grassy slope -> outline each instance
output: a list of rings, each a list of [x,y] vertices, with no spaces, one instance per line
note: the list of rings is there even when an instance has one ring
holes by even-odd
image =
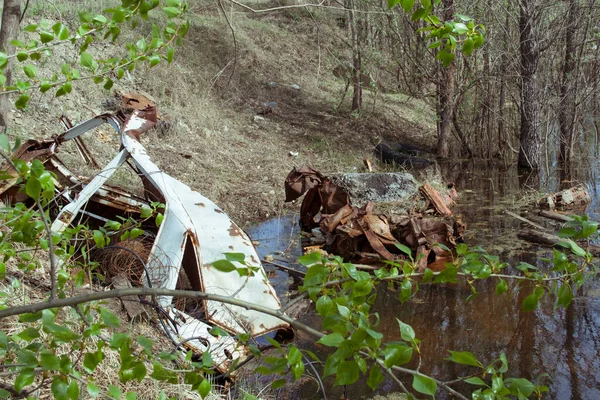
[[[330,11],[314,11],[312,17],[302,8],[275,13],[251,14],[228,8],[227,13],[234,28],[238,47],[234,70],[234,44],[229,26],[212,1],[193,1],[192,6],[192,27],[172,66],[161,65],[150,70],[140,70],[117,85],[117,89],[146,91],[157,100],[161,114],[166,114],[173,122],[173,129],[163,137],[151,132],[143,140],[155,162],[165,170],[219,204],[242,225],[296,208],[283,203],[283,180],[292,167],[308,164],[326,173],[360,170],[364,156],[373,160],[372,149],[381,139],[396,139],[429,147],[433,147],[435,123],[433,111],[424,102],[399,94],[365,93],[365,110],[358,119],[349,115],[349,92],[340,110],[334,110],[343,95],[344,83],[331,73],[339,57],[349,59],[349,50],[340,43],[346,32],[335,25],[335,13]],[[57,120],[62,112],[77,122],[101,111],[100,102],[110,94],[87,83],[79,83],[79,90],[59,100],[41,96],[28,113],[16,118],[16,132],[23,137],[51,135],[61,130]],[[41,17],[56,19],[60,10],[62,19],[75,16],[73,8],[65,1],[56,2],[56,9],[41,1],[34,1],[28,16],[32,20]],[[106,128],[88,141],[100,160],[107,161],[119,145]],[[263,102],[277,102],[273,113],[265,116],[265,121],[254,122],[253,117],[264,108]],[[57,49],[56,67],[69,58],[69,49]],[[124,33],[123,41],[150,29],[144,24],[133,33]],[[66,159],[78,163],[73,151],[66,146],[63,152]],[[110,2],[88,2],[87,6],[98,9]],[[121,172],[116,181],[125,183],[131,179]],[[107,46],[105,52],[118,51],[112,46]],[[266,82],[277,82],[275,87],[268,86]],[[297,157],[290,156],[289,152],[299,152]],[[300,85],[300,90],[292,89],[293,84]]]

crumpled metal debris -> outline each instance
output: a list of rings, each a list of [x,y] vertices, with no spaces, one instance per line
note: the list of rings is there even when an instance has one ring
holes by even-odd
[[[428,201],[425,211],[403,216],[396,215],[390,216],[373,213],[374,203],[368,202],[362,207],[353,206],[347,193],[316,170],[306,167],[298,169],[294,168],[285,180],[286,201],[294,200],[305,194],[300,211],[300,224],[304,231],[309,232],[317,226],[325,237],[324,247],[331,253],[342,256],[346,260],[363,263],[376,263],[382,260],[394,261],[405,258],[405,254],[396,245],[402,244],[412,249],[421,269],[437,259],[449,256],[444,248],[452,249],[461,241],[465,226],[460,217],[453,217],[445,202],[436,190],[426,183],[419,190]],[[455,190],[450,197],[455,198]],[[430,216],[435,213],[441,216]]]
[[[52,224],[52,231],[59,234],[73,222],[83,217],[96,224],[100,225],[117,216],[139,215],[143,207],[156,200],[165,204],[163,223],[153,234],[154,242],[145,266],[145,276],[141,281],[148,286],[176,289],[182,266],[193,289],[226,296],[278,310],[282,306],[266,275],[252,241],[216,204],[162,171],[152,161],[139,140],[141,135],[156,124],[156,107],[152,102],[142,97],[133,95],[124,100],[126,107],[114,114],[103,114],[70,128],[60,135],[41,141],[26,141],[13,156],[28,161],[39,159],[56,175],[57,198],[64,204]],[[290,326],[278,318],[242,308],[213,301],[202,301],[203,321],[173,306],[171,297],[162,296],[158,298],[159,305],[169,314],[171,323],[166,326],[166,333],[177,343],[185,342],[185,346],[195,351],[210,351],[218,371],[226,372],[236,358],[240,361],[249,356],[249,350],[237,343],[232,337],[214,336],[208,332],[216,325],[233,334],[248,334],[254,337]],[[56,154],[57,148],[66,141],[76,139],[87,132],[105,123],[109,124],[119,137],[122,147],[118,153],[100,172],[90,179],[79,176],[69,170]],[[132,161],[135,172],[140,176],[149,198],[140,198],[116,187],[107,185],[108,179],[128,161]],[[243,258],[245,265],[237,261],[231,261],[238,268],[253,268],[256,272],[242,276],[234,272],[225,273],[216,269],[212,263],[225,257],[223,253],[236,253]],[[4,183],[0,190],[0,197],[17,201],[27,200],[15,187],[16,178]]]

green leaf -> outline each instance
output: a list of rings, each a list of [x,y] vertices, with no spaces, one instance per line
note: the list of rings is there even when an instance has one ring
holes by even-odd
[[[19,62],[22,62],[28,59],[29,57],[28,53],[24,51],[19,51],[18,53],[17,51],[16,57]]]
[[[69,398],[68,393],[68,385],[66,381],[62,378],[58,377],[52,382],[51,389],[51,391],[55,399],[60,400],[67,399]]]
[[[451,64],[455,58],[454,54],[445,50],[439,50],[436,56],[437,59],[443,63],[441,64],[445,67]]]
[[[198,388],[198,392],[203,399],[206,397],[207,397],[211,390],[211,385],[209,380],[208,379],[204,379],[200,384]]]
[[[39,337],[40,335],[38,330],[34,328],[30,327],[19,333],[18,335],[21,339],[29,342]]]
[[[55,24],[54,24],[52,28],[55,34],[59,39],[60,40],[65,40],[69,38],[69,35],[68,30],[65,25],[59,22]]]
[[[60,368],[60,360],[55,354],[45,351],[41,353],[40,358],[40,366],[45,370],[52,371],[59,370]]]
[[[92,382],[88,382],[87,385],[87,391],[89,395],[93,398],[95,398],[99,395],[100,391],[98,386]]]
[[[393,8],[398,4],[400,3],[400,0],[388,0],[388,9],[392,9]]]
[[[373,288],[372,282],[368,279],[362,279],[364,280],[360,280],[355,283],[352,290],[352,294],[354,298],[358,297],[362,297],[366,296],[371,293],[371,292]]]
[[[502,279],[500,279],[500,280],[496,286],[495,290],[497,295],[500,295],[504,293],[508,290],[508,285],[506,281]]]
[[[350,316],[350,310],[348,307],[338,304],[337,305],[338,312],[342,317],[347,318]]]
[[[94,230],[93,233],[93,239],[95,243],[95,244],[98,248],[102,248],[106,246],[106,242],[104,233],[99,230]]]
[[[227,260],[219,260],[212,263],[212,266],[219,271],[224,272],[228,272],[235,271],[236,269],[235,265],[231,262]]]
[[[50,32],[45,31],[41,31],[43,32],[40,32],[40,39],[43,44],[47,43],[53,40],[54,40],[54,34]]]
[[[145,205],[143,206],[142,207],[140,213],[140,218],[145,219],[149,218],[153,213],[153,209]]]
[[[109,90],[112,89],[114,83],[112,79],[108,78],[107,78],[105,83],[103,87],[105,90]]]
[[[459,364],[469,365],[478,367],[483,368],[483,365],[476,359],[474,355],[470,352],[464,351],[466,352],[449,351],[450,356],[445,359]]]
[[[400,0],[401,5],[405,13],[408,13],[412,10],[413,6],[414,8],[415,0]]]
[[[434,274],[432,270],[428,268],[427,267],[424,271],[424,274],[421,283],[424,284],[428,283],[432,281],[434,277]]]
[[[55,336],[55,339],[58,341],[67,342],[72,341],[80,337],[75,333],[67,327],[53,323],[44,323],[44,329]]]
[[[30,99],[30,96],[27,94],[22,94],[17,100],[15,103],[15,107],[18,109],[25,109]]]
[[[337,369],[336,373],[335,386],[349,385],[357,381],[359,377],[359,369],[357,365],[354,361],[345,361],[340,363]]]
[[[317,300],[316,305],[316,309],[320,316],[323,317],[330,313],[334,311],[334,304],[330,297],[325,295],[326,296],[322,296]]]
[[[19,322],[34,322],[42,318],[42,311],[35,313],[29,313],[21,314],[19,317]]]
[[[462,51],[466,56],[470,56],[472,53],[474,49],[474,43],[472,39],[468,38],[464,41],[462,48]]]
[[[120,326],[120,321],[118,317],[105,308],[101,308],[100,313],[104,324],[111,328],[116,328]]]
[[[108,19],[104,16],[99,14],[95,16],[94,16],[92,20],[92,22],[97,22],[103,24],[104,24],[108,23]]]
[[[322,254],[319,252],[314,252],[302,256],[298,258],[298,260],[303,266],[307,266],[320,262],[322,259]]]
[[[344,337],[339,333],[332,333],[323,337],[317,341],[317,343],[322,344],[326,346],[333,347],[337,347],[344,341]]]
[[[31,65],[27,65],[23,67],[24,74],[25,73],[29,78],[34,79],[37,74],[37,69],[35,66]]]
[[[80,64],[84,67],[92,69],[94,65],[94,59],[92,55],[86,52],[85,52],[80,55]]]
[[[423,19],[429,14],[428,8],[420,8],[412,14],[411,19],[413,21],[415,21]]]
[[[464,34],[468,32],[468,28],[467,27],[464,23],[460,22],[456,22],[455,24],[454,22],[453,32],[454,32],[460,35]]]
[[[0,67],[3,67],[7,62],[8,61],[8,57],[6,53],[2,52],[0,52]]]
[[[24,31],[29,32],[31,33],[36,31],[38,27],[38,25],[36,24],[28,24],[24,29]]]
[[[395,247],[410,257],[412,257],[412,251],[410,248],[403,244],[399,243],[394,243]]]
[[[539,287],[536,287],[536,288],[530,295],[526,297],[522,304],[522,309],[527,312],[535,310],[537,308],[539,300],[543,294],[543,288]],[[541,289],[541,295],[539,290],[539,289]]]
[[[442,271],[435,277],[434,282],[435,283],[453,283],[457,282],[457,281],[456,277],[458,272],[458,268],[456,267],[448,267]]]
[[[559,288],[557,292],[557,299],[556,303],[555,308],[558,306],[562,306],[565,308],[567,308],[574,297],[572,293],[571,288],[568,283],[563,283]]]
[[[472,385],[483,386],[487,386],[487,384],[481,378],[477,377],[470,377],[472,378],[465,379],[465,382],[470,384]]]
[[[173,18],[178,16],[181,14],[181,10],[179,8],[173,7],[163,7],[162,9],[165,14],[166,14],[168,18]]]
[[[166,56],[167,62],[170,64],[173,60],[174,50],[173,48],[169,46],[167,49]]]
[[[120,389],[116,386],[111,384],[108,389],[108,394],[107,392],[108,397],[113,399],[117,400],[122,398],[122,393]]]
[[[144,233],[144,230],[143,230],[139,228],[134,228],[130,230],[130,238],[132,239],[136,238],[140,236]]]
[[[51,89],[53,86],[50,82],[46,81],[43,81],[40,86],[40,92],[44,93]]]
[[[78,400],[79,398],[79,386],[76,380],[72,379],[68,387],[67,392],[69,399],[74,400]]]
[[[27,195],[31,198],[35,200],[38,200],[40,196],[41,190],[41,185],[38,179],[34,177],[30,177],[27,181],[27,182],[25,186],[25,191]]]
[[[409,300],[412,294],[412,284],[411,280],[407,278],[408,279],[404,279],[401,285],[400,291],[399,300],[403,303]]]
[[[25,349],[22,349],[18,351],[18,362],[19,364],[23,364],[28,368],[34,368],[38,366],[38,360],[36,356],[36,354],[29,350]]]
[[[160,56],[157,54],[153,54],[147,59],[149,60],[149,64],[151,68],[159,64],[160,62]]]
[[[244,262],[246,257],[244,253],[224,253],[226,260],[234,262]]]
[[[409,325],[404,323],[398,319],[397,320],[397,321],[399,325],[402,339],[411,342],[415,340],[415,332],[413,328]]]
[[[396,343],[394,344],[389,344],[383,351],[384,359],[384,363],[387,368],[391,368],[393,366],[402,365],[410,362],[412,357],[413,349],[404,343]]]
[[[520,398],[529,398],[533,393],[536,387],[533,383],[526,379],[522,378],[509,378],[505,380],[505,381],[512,395],[517,396]],[[520,395],[524,397],[520,397]]]
[[[437,389],[437,385],[435,381],[431,378],[419,375],[413,375],[413,382],[412,387],[418,392],[426,395],[435,396]]]
[[[376,389],[378,385],[384,381],[384,377],[382,373],[381,374],[381,369],[379,365],[375,364],[371,369],[367,380],[367,384],[372,390]]]

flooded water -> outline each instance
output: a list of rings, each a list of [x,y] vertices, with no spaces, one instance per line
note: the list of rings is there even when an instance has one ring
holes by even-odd
[[[422,342],[421,353],[421,371],[444,381],[472,374],[474,370],[444,360],[449,351],[471,351],[482,363],[490,362],[505,352],[509,361],[509,371],[506,376],[524,377],[534,382],[538,379],[550,388],[549,399],[600,399],[600,284],[597,279],[588,283],[576,295],[568,310],[553,310],[552,300],[547,298],[535,312],[521,312],[521,303],[532,290],[526,286],[519,290],[513,284],[502,297],[495,294],[495,280],[477,283],[479,296],[467,303],[470,289],[465,284],[424,286],[408,303],[402,304],[397,300],[398,294],[385,288],[380,289],[373,311],[379,312],[382,321],[380,328],[387,341],[401,340],[396,318],[411,325]],[[593,219],[600,220],[599,183],[597,177],[598,166],[594,165],[569,174],[560,173],[543,177],[519,174],[517,169],[467,163],[444,167],[444,179],[449,182],[455,182],[461,196],[454,212],[462,215],[467,225],[466,242],[471,245],[477,244],[512,264],[523,260],[542,269],[547,268],[539,258],[549,251],[521,241],[515,236],[524,223],[503,213],[504,209],[516,212],[538,223],[558,228],[557,223],[546,221],[535,215],[537,208],[525,205],[538,197],[537,192],[552,191],[581,182],[587,183],[594,201],[586,211]],[[348,391],[350,399],[368,398],[391,391],[397,391],[393,383],[386,381],[375,394],[364,384],[354,384]],[[343,389],[328,386],[328,398],[339,398],[344,394]],[[477,387],[466,385],[452,387],[467,395]],[[323,398],[314,389],[299,398]],[[411,377],[401,377],[410,388]],[[439,398],[448,398],[444,392],[439,391]],[[409,367],[415,368],[418,363],[415,359]],[[289,229],[282,236],[289,239]]]

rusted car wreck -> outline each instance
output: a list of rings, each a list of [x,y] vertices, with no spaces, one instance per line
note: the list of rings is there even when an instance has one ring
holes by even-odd
[[[144,260],[144,275],[139,281],[146,286],[177,289],[182,269],[191,289],[222,295],[274,309],[280,309],[280,302],[263,269],[257,253],[249,237],[213,202],[162,171],[152,161],[140,141],[140,135],[154,127],[157,121],[156,106],[142,96],[123,96],[124,107],[116,113],[99,115],[73,127],[65,121],[67,131],[57,136],[42,141],[28,140],[12,156],[27,161],[38,159],[57,176],[55,184],[57,193],[52,231],[59,234],[72,224],[83,220],[92,225],[100,225],[119,216],[139,218],[143,208],[155,201],[165,204],[164,218],[160,226],[150,230],[150,252]],[[248,334],[253,337],[289,327],[287,323],[268,315],[213,301],[202,301],[199,312],[193,316],[176,307],[171,297],[162,296],[156,299],[162,313],[168,316],[163,324],[164,332],[175,342],[200,353],[209,350],[218,370],[225,373],[235,360],[241,361],[248,356],[248,350],[237,343],[233,336],[213,336],[209,331],[216,326],[232,334]],[[85,163],[95,163],[81,136],[103,124],[108,124],[119,138],[121,149],[99,173],[90,178],[81,177],[69,170],[56,153],[61,144],[73,140]],[[145,199],[114,186],[107,185],[107,181],[119,168],[130,168],[141,178],[146,194]],[[256,273],[245,276],[220,271],[211,264],[224,258],[224,253],[237,253],[238,258],[243,254],[243,261],[231,261],[238,268],[251,267]],[[24,194],[18,190],[15,179],[6,181],[0,189],[0,195],[4,201],[22,201]]]

